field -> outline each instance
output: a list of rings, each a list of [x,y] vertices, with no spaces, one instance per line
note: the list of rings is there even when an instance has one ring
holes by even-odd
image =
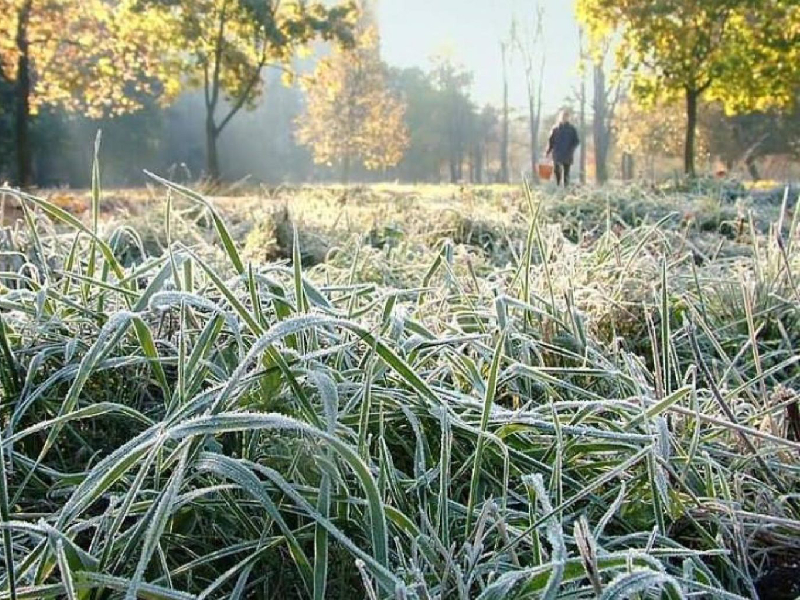
[[[794,598],[800,595],[800,221],[794,196],[736,200],[717,184],[685,190],[611,187],[562,193],[549,188],[459,187],[277,188],[211,197],[156,179],[147,190],[32,195],[5,191],[2,210],[7,226],[0,237],[0,427],[1,598],[250,598],[489,599],[578,598]]]

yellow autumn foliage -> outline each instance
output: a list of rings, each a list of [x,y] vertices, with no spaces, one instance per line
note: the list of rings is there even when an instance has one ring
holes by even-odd
[[[305,84],[307,95],[307,112],[298,119],[297,139],[312,149],[315,163],[331,165],[339,163],[347,165],[358,160],[366,168],[372,170],[395,166],[401,161],[409,143],[408,131],[404,121],[406,105],[387,88],[385,68],[380,59],[378,33],[373,27],[366,27],[359,36],[355,48],[350,50],[339,47],[334,48],[332,54],[319,62],[312,76]]]
[[[138,109],[145,94],[155,94],[157,81],[166,82],[158,88],[158,98],[166,103],[174,97],[179,87],[165,75],[169,65],[160,59],[157,40],[163,38],[163,23],[136,8],[134,0],[0,0],[0,76],[11,82],[17,82],[20,58],[27,48],[31,86],[29,99],[33,115],[44,105],[59,105],[67,110],[97,117],[120,114]]]

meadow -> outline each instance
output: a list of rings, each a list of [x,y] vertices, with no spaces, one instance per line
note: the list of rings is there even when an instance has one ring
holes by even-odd
[[[796,196],[741,198],[719,183],[659,188],[614,185],[561,192],[549,187],[372,186],[352,189],[312,187],[239,190],[215,197],[154,177],[146,190],[100,190],[98,170],[92,192],[83,194],[2,192],[4,228],[0,237],[0,535],[0,598],[160,599],[277,598],[459,599],[796,598],[800,593],[800,229]]]

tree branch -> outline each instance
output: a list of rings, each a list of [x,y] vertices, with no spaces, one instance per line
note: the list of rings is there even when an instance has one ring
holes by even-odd
[[[757,141],[748,148],[746,150],[743,154],[740,160],[746,163],[753,158],[756,152],[770,137],[770,133],[768,132],[760,137]]]
[[[697,90],[698,95],[702,95],[711,86],[713,82],[713,77],[709,76],[704,83],[700,85],[696,88]]]
[[[204,61],[203,65],[204,75],[204,95],[205,105],[208,112],[212,111],[211,110],[210,91],[209,87],[210,83],[209,79],[208,62]]]
[[[613,102],[607,102],[607,120],[606,129],[610,131],[612,122],[613,122],[615,115],[616,109],[621,98],[622,94],[622,81],[617,82]]]
[[[246,102],[256,84],[260,81],[260,75],[262,70],[266,65],[266,48],[259,62],[254,71],[253,75],[242,92],[237,99],[231,109],[221,122],[219,126],[215,130],[217,134],[221,133],[235,115],[239,112]]]
[[[225,0],[220,10],[219,24],[215,49],[214,54],[214,67],[212,79],[212,85],[210,103],[211,110],[216,107],[218,101],[221,70],[222,55],[224,39],[224,31],[226,20],[226,13],[228,0]]]

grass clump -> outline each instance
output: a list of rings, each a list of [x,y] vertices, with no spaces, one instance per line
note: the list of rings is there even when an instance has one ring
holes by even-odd
[[[28,267],[0,272],[0,443],[1,597],[182,598],[491,598],[770,597],[800,555],[798,400],[798,225],[784,209],[765,232],[753,221],[750,244],[730,258],[713,248],[734,243],[717,233],[688,230],[672,212],[629,223],[617,213],[627,194],[600,202],[596,197],[457,190],[426,200],[407,192],[361,189],[351,204],[340,204],[338,191],[307,190],[307,211],[294,204],[289,250],[280,255],[280,220],[259,219],[240,231],[230,206],[161,180],[170,197],[163,205],[159,251],[136,241],[137,257],[126,261],[123,231],[99,219],[99,189],[84,222],[41,198],[8,189],[2,192],[37,217],[15,233],[32,248]],[[431,215],[456,202],[470,215],[480,207],[509,242],[476,249],[470,238],[439,230]],[[313,226],[328,239],[327,259],[304,269],[303,250]],[[374,244],[369,232],[393,220],[403,223],[402,234]],[[190,209],[203,216],[195,238],[183,238],[181,221]],[[400,199],[393,219],[379,217],[393,197]],[[633,190],[630,196],[658,206],[661,200]],[[274,206],[274,199],[259,198],[250,207]],[[592,213],[571,213],[584,200]]]

